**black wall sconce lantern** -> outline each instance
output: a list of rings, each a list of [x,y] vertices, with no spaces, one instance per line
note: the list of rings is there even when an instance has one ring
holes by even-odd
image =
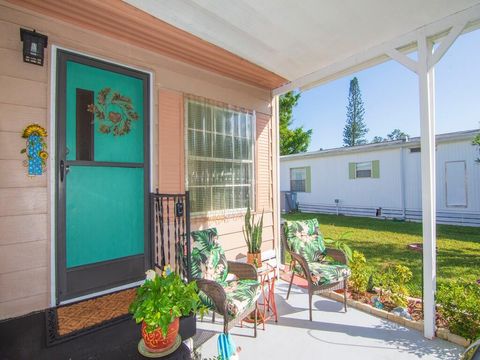
[[[31,31],[26,29],[21,28],[20,31],[21,40],[23,43],[23,56],[24,62],[35,64],[43,67],[44,57],[44,48],[47,48],[48,37],[45,35],[37,33],[35,30]]]

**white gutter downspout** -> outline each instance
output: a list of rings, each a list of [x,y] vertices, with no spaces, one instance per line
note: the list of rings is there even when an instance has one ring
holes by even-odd
[[[406,148],[402,147],[400,149],[400,169],[401,175],[400,173],[401,189],[401,202],[402,216],[405,221],[406,218],[406,186],[405,181],[406,183],[405,174],[405,154]]]

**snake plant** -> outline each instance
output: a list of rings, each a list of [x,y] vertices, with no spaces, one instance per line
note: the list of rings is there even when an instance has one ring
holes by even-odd
[[[245,223],[243,227],[243,232],[245,240],[249,253],[259,253],[261,250],[262,241],[263,221],[263,217],[264,213],[262,210],[262,214],[260,219],[255,225],[255,220],[252,214],[249,206],[245,215]]]

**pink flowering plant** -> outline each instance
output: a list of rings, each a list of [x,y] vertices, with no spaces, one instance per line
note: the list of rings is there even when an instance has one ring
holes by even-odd
[[[199,313],[203,314],[207,310],[202,304],[198,295],[198,290],[196,282],[185,283],[180,276],[172,271],[169,266],[166,266],[160,277],[153,269],[146,272],[146,279],[144,283],[137,291],[136,297],[129,307],[130,312],[137,323],[146,322],[146,327],[148,333],[160,328],[164,336],[166,335],[170,324],[178,317]]]

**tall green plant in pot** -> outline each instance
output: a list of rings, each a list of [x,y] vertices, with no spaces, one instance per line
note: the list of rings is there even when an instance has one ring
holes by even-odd
[[[247,263],[252,264],[257,267],[262,267],[261,252],[264,210],[261,217],[257,223],[255,223],[254,215],[252,215],[250,207],[248,207],[245,216],[245,223],[243,227],[243,232],[246,244],[248,249],[247,256]]]

